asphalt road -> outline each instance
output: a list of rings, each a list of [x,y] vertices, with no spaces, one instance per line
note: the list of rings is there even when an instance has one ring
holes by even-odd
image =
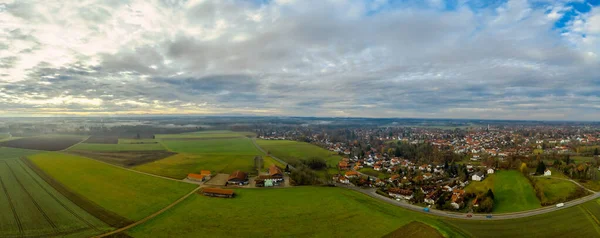
[[[596,199],[600,197],[600,193],[595,193],[591,195],[578,199],[567,202],[565,202],[563,207],[549,206],[537,209],[520,212],[497,214],[493,214],[492,218],[487,218],[487,214],[473,214],[470,218],[464,213],[459,213],[443,211],[431,208],[429,212],[425,212],[423,207],[418,206],[402,201],[397,201],[380,195],[376,193],[376,189],[372,188],[362,188],[353,186],[336,184],[336,186],[354,190],[396,206],[402,207],[410,210],[448,218],[471,220],[499,220],[520,218],[533,216],[552,212],[574,206]]]

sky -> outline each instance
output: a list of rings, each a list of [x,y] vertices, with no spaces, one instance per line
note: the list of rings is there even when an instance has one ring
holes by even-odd
[[[0,0],[0,116],[61,116],[170,115],[227,115],[446,118],[564,120],[600,120],[600,0],[577,1],[511,0],[506,1],[488,0],[244,0],[62,0],[58,1]]]

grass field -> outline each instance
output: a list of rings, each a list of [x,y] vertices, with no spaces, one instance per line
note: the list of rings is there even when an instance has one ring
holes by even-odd
[[[56,151],[62,150],[66,149],[75,144],[80,142],[87,137],[83,136],[77,135],[43,135],[41,136],[29,137],[9,140],[0,142],[0,146],[16,148],[37,150]]]
[[[196,138],[200,138],[209,139],[224,138],[247,137],[251,137],[257,135],[252,132],[237,132],[222,130],[217,131],[204,131],[187,133],[177,134],[162,134],[156,135],[156,139],[173,139]]]
[[[38,153],[33,151],[5,148],[0,148],[0,212],[0,237],[30,237],[69,236],[83,237],[90,236],[112,230],[110,227],[80,208],[50,186],[18,158]]]
[[[129,167],[136,166],[158,160],[166,158],[175,154],[174,152],[164,151],[128,151],[116,152],[94,151],[81,151],[67,151],[69,153],[81,156],[98,160],[112,164],[125,167]]]
[[[433,227],[439,228],[442,233],[453,236],[457,235],[450,227],[442,227],[441,223],[429,217],[407,211],[379,201],[356,192],[339,188],[317,187],[293,187],[295,188],[266,190],[252,189],[236,189],[237,197],[233,199],[225,199],[213,198],[197,195],[192,196],[176,207],[160,216],[132,229],[128,234],[137,237],[197,237],[201,234],[214,237],[353,237],[380,237],[393,231],[414,220],[424,221]],[[193,218],[204,217],[201,224]]]
[[[356,192],[339,188],[315,187],[297,187],[289,189],[257,190],[249,189],[236,189],[238,196],[233,199],[220,199],[194,195],[167,212],[129,231],[128,234],[134,237],[196,237],[200,234],[209,234],[214,237],[229,236],[256,237],[380,237],[402,228],[411,228],[406,225],[416,221],[428,227],[428,235],[435,234],[434,229],[446,237],[599,237],[600,233],[597,222],[600,217],[600,204],[595,201],[549,213],[531,217],[508,220],[493,220],[479,221],[450,219],[435,217],[422,213],[410,211],[382,202]],[[194,218],[205,217],[200,226]],[[226,229],[235,223],[235,229]],[[417,231],[410,229],[405,232]]]
[[[384,179],[389,177],[392,175],[379,171],[377,171],[371,168],[361,168],[363,169],[359,169],[359,172],[366,174],[370,176],[372,176],[376,177],[380,179]]]
[[[155,139],[120,139],[122,138],[118,139],[118,144],[154,144],[159,143],[159,141]]]
[[[385,238],[400,238],[404,237],[421,238],[444,238],[436,229],[425,224],[420,222],[414,221],[382,237]]]
[[[576,192],[579,187],[573,183],[569,181],[559,179],[544,177],[538,177],[534,179],[536,187],[541,191],[543,195],[540,199],[542,203],[549,205],[567,201],[570,196],[576,193]]]
[[[593,157],[589,156],[591,157],[581,156],[572,156],[571,159],[576,163],[589,162],[593,160]]]
[[[292,141],[284,140],[256,140],[257,144],[262,148],[278,158],[288,162],[295,160],[304,160],[315,157],[322,158],[326,160],[328,166],[333,167],[337,167],[338,162],[342,158],[337,153],[326,150],[315,145],[303,142]]]
[[[134,169],[145,172],[173,178],[181,179],[186,177],[190,173],[197,173],[201,170],[210,170],[215,173],[229,173],[239,170],[253,173],[254,157],[258,155],[265,157],[252,143],[250,139],[244,138],[234,138],[232,139],[183,140],[171,140],[161,142],[171,151],[180,153],[179,154],[160,160],[134,167]],[[265,164],[270,160],[265,159]]]
[[[527,179],[520,172],[513,170],[501,170],[492,175],[489,176],[481,182],[471,181],[471,184],[466,187],[466,192],[483,193],[491,188],[495,196],[493,213],[503,213],[523,211],[541,207],[541,204],[535,195],[535,191]]]
[[[129,171],[102,163],[94,160],[67,154],[54,152],[33,155],[29,157],[33,163],[65,186],[109,211],[113,212],[130,220],[139,220],[157,211],[178,199],[193,189],[194,185],[171,181]]]
[[[152,144],[99,144],[85,143],[81,143],[69,148],[69,151],[104,151],[108,152],[123,151],[153,151],[166,150],[162,145],[158,143]]]

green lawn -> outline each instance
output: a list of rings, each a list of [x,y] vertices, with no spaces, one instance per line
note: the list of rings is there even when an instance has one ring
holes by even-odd
[[[314,187],[295,187],[288,189],[259,190],[255,189],[236,189],[237,198],[229,199],[213,198],[195,195],[163,214],[130,230],[128,234],[134,237],[196,237],[201,236],[224,237],[238,236],[245,237],[380,237],[405,226],[414,221],[420,222],[436,230],[446,237],[599,237],[600,233],[596,220],[600,217],[600,204],[595,201],[549,213],[531,217],[507,220],[488,220],[480,221],[439,218],[419,212],[415,212],[384,203],[357,192],[340,188]],[[200,225],[196,218],[204,218]],[[230,226],[235,223],[235,230]]]
[[[211,198],[199,195],[194,195],[176,207],[162,215],[130,230],[128,234],[134,237],[197,237],[201,236],[220,237],[380,237],[415,220],[425,222],[433,227],[438,228],[440,232],[449,236],[458,236],[451,228],[430,217],[407,211],[379,201],[356,192],[339,188],[317,187],[296,187],[285,189],[236,189],[237,197],[232,199]],[[202,219],[200,224],[197,219]]]
[[[302,142],[283,140],[256,140],[257,144],[266,151],[270,152],[273,155],[287,162],[295,160],[304,160],[315,157],[322,158],[327,161],[328,166],[333,167],[337,167],[338,162],[342,158],[337,153],[329,151],[320,147],[308,143]]]
[[[160,143],[152,144],[94,144],[83,143],[73,146],[68,150],[74,151],[78,150],[85,151],[110,151],[114,152],[119,151],[147,151],[162,150],[166,150]]]
[[[197,173],[201,170],[209,170],[215,173],[230,173],[239,170],[247,172],[253,172],[254,162],[254,157],[258,155],[264,157],[263,153],[258,150],[249,138],[235,138],[231,139],[184,140],[170,140],[161,142],[171,151],[178,152],[179,154],[160,160],[134,167],[134,169],[145,172],[173,178],[182,179],[186,177],[188,173]],[[265,164],[271,159],[265,159]]]
[[[379,171],[377,171],[371,168],[363,168],[358,170],[360,171],[359,172],[372,176],[376,177],[380,179],[384,179],[389,177],[392,175]]]
[[[542,204],[546,204],[549,205],[567,201],[570,196],[575,193],[578,187],[577,185],[569,181],[548,177],[536,177],[534,180],[537,188],[541,191],[543,195],[541,199]]]
[[[223,130],[215,130],[213,131],[203,131],[187,133],[177,134],[162,134],[156,135],[156,139],[171,139],[194,138],[204,138],[208,139],[219,138],[228,138],[241,137],[256,136],[256,134],[252,132],[238,132]]]
[[[571,158],[574,162],[578,164],[581,163],[585,162],[589,162],[593,160],[593,157],[579,156],[572,156]]]
[[[153,139],[124,139],[120,138],[119,140],[118,138],[118,144],[152,144],[159,143],[159,140]]]
[[[33,155],[29,157],[33,163],[66,187],[97,204],[107,210],[131,220],[139,220],[157,211],[173,202],[195,188],[194,185],[177,182],[158,178],[129,171],[86,158],[57,152]]]
[[[495,196],[493,213],[505,213],[529,210],[541,207],[541,203],[536,196],[533,188],[527,179],[520,172],[513,170],[501,170],[499,171],[480,182],[474,181],[470,181],[471,184],[466,187],[466,192],[471,192],[480,193],[487,192],[488,189],[491,188]]]
[[[38,152],[18,149],[0,148],[0,212],[0,233],[2,237],[20,236],[43,237],[53,236],[61,234],[83,237],[96,235],[111,230],[109,226],[80,208],[54,189],[42,179],[24,163],[19,158],[37,153]]]

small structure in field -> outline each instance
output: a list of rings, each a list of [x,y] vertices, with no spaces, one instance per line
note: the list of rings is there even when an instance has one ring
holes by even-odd
[[[472,175],[472,180],[475,181],[480,181],[484,179],[485,177],[483,173],[476,173]]]
[[[206,196],[214,197],[231,198],[234,196],[234,191],[229,189],[213,188],[205,188],[202,190],[202,194]]]
[[[495,172],[493,168],[488,168],[487,173],[490,174],[494,174],[494,172]]]
[[[237,185],[247,185],[248,183],[248,174],[241,171],[238,170],[238,171],[233,172],[229,177],[227,181],[229,183]]]
[[[194,173],[188,174],[187,179],[194,181],[202,182],[205,181],[210,180],[211,176],[211,172],[208,170],[201,170],[201,172],[200,174],[196,174]]]
[[[544,171],[544,176],[551,176],[551,170],[547,169]]]

